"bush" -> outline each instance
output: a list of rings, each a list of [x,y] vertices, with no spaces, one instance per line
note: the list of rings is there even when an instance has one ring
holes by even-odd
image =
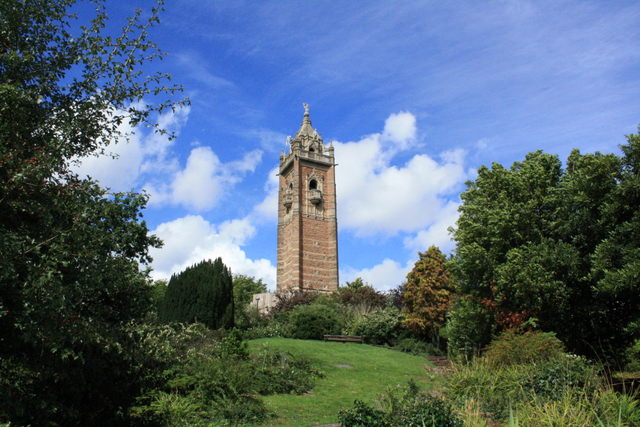
[[[633,397],[619,394],[609,389],[601,389],[592,394],[586,393],[582,389],[570,388],[564,391],[557,400],[547,400],[536,398],[530,400],[518,406],[516,410],[517,421],[522,425],[547,425],[572,427],[593,426],[597,425],[604,426],[640,426],[640,405]]]
[[[244,332],[245,339],[271,338],[274,337],[286,337],[291,336],[291,330],[289,327],[288,322],[273,319],[269,322],[265,324],[261,325],[257,325],[252,327]]]
[[[370,426],[435,427],[462,427],[462,421],[454,414],[450,405],[441,399],[422,393],[414,382],[410,381],[407,386],[388,389],[377,403],[382,410],[374,408],[360,401],[356,400],[353,408],[339,412],[339,417],[342,426]]]
[[[412,338],[403,338],[398,341],[394,347],[394,349],[400,351],[411,354],[415,355],[426,356],[437,356],[442,355],[442,351],[431,343]]]
[[[356,312],[360,314],[366,314],[384,308],[387,304],[387,296],[377,291],[373,287],[366,285],[358,287],[351,286],[339,288],[337,295],[338,301],[342,304],[349,307]]]
[[[559,400],[567,390],[577,390],[588,395],[593,393],[601,383],[595,368],[585,358],[569,355],[565,356],[538,363],[511,365],[494,367],[479,359],[467,365],[454,365],[452,373],[447,377],[447,395],[458,406],[463,407],[466,400],[473,399],[483,412],[492,414],[498,419],[505,420],[511,407],[537,399],[541,402]]]
[[[254,367],[254,391],[262,395],[290,393],[301,394],[308,391],[313,387],[315,377],[323,377],[322,373],[312,368],[310,361],[306,359],[287,352],[277,352],[267,347],[263,347],[252,356]]]
[[[391,427],[392,425],[387,421],[384,413],[371,407],[359,400],[355,400],[354,407],[346,410],[341,410],[338,415],[342,427]]]
[[[470,297],[459,297],[454,303],[447,317],[447,323],[443,332],[448,341],[448,350],[451,357],[458,360],[469,360],[474,356],[479,354],[481,348],[490,342],[494,330],[495,324],[492,314],[479,302],[475,299]]]
[[[344,323],[341,315],[336,309],[330,306],[317,304],[302,305],[295,308],[289,313],[288,320],[289,326],[291,330],[291,337],[301,339],[322,339],[324,334],[340,334]]]
[[[275,295],[277,302],[271,310],[271,313],[275,315],[291,311],[297,306],[310,304],[318,298],[319,294],[312,292],[290,291],[285,291],[283,292],[279,292]]]
[[[635,340],[633,344],[626,349],[625,353],[625,357],[627,361],[626,369],[629,371],[640,372],[640,338],[639,340]]]
[[[564,346],[561,341],[556,338],[555,334],[536,331],[528,331],[523,333],[510,329],[502,333],[490,343],[483,357],[488,364],[495,367],[518,364],[540,362],[560,357],[564,355]]]
[[[386,394],[382,397],[381,402],[387,413],[387,418],[393,426],[419,427],[425,426],[436,427],[462,427],[462,422],[453,412],[451,406],[443,400],[427,394],[422,393],[413,381],[409,381],[407,386],[388,389]]]
[[[536,395],[545,399],[554,400],[559,399],[564,391],[568,388],[578,388],[587,393],[592,393],[600,383],[597,370],[583,357],[571,355],[566,355],[563,357],[549,360],[536,364],[528,365],[530,368],[530,374],[523,378],[522,387]]]
[[[378,345],[391,344],[395,342],[401,326],[401,316],[399,310],[394,307],[378,310],[365,315],[356,320],[346,329],[346,333],[350,335],[359,335],[364,336],[365,342]]]
[[[213,332],[200,325],[178,325],[136,328],[136,337],[146,345],[140,347],[146,351],[139,355],[140,364],[144,367],[146,388],[131,413],[139,425],[210,425],[213,421],[234,424],[263,421],[269,414],[257,396],[278,393],[301,393],[309,390],[313,385],[313,378],[319,375],[306,360],[286,353],[275,353],[264,349],[254,354],[249,353],[239,331],[233,330],[223,338],[216,339]]]

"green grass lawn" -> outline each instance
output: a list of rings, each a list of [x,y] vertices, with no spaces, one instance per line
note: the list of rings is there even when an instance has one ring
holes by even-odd
[[[434,375],[423,368],[429,363],[424,358],[382,348],[362,344],[329,342],[278,338],[267,338],[249,341],[250,349],[265,346],[303,356],[312,360],[315,367],[324,373],[325,377],[317,379],[315,387],[306,395],[281,395],[267,396],[262,398],[266,406],[278,416],[267,424],[273,426],[309,426],[337,422],[338,410],[351,407],[355,398],[370,403],[389,386],[404,385],[410,379],[414,379],[421,388],[428,389],[433,383]],[[335,365],[349,365],[341,368]]]

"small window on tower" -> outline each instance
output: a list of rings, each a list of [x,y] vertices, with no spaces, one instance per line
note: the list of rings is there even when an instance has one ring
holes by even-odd
[[[309,182],[309,189],[314,190],[316,190],[318,186],[317,180],[313,179]]]
[[[315,149],[312,147],[310,147],[309,150],[309,152],[315,152]]]

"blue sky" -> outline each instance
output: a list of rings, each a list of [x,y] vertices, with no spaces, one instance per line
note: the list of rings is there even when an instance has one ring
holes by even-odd
[[[110,147],[120,158],[89,158],[78,169],[115,190],[147,190],[152,198],[144,215],[149,226],[166,244],[154,252],[153,277],[163,278],[205,258],[221,256],[234,272],[259,277],[275,287],[277,162],[287,136],[296,133],[303,115],[302,102],[310,103],[312,123],[326,141],[336,145],[340,271],[341,283],[359,276],[382,291],[401,284],[418,254],[433,243],[448,252],[454,249],[446,228],[455,224],[460,194],[479,166],[498,162],[508,166],[538,148],[565,158],[570,150],[616,152],[627,134],[636,132],[640,120],[640,2],[634,1],[373,1],[349,2],[327,1],[232,1],[170,0],[160,25],[153,30],[153,37],[168,56],[154,67],[170,72],[193,102],[190,107],[159,118],[164,125],[179,134],[173,142],[142,129],[124,129],[133,134],[129,143]],[[148,1],[134,0],[106,2],[115,24]]]

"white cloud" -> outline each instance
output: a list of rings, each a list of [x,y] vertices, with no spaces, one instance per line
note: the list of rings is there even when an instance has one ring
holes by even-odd
[[[89,156],[80,160],[74,169],[81,177],[90,176],[100,182],[103,186],[108,187],[113,191],[129,191],[136,188],[145,174],[156,174],[174,170],[178,167],[175,159],[168,157],[169,151],[173,143],[166,134],[154,132],[145,135],[141,127],[133,128],[126,119],[117,128],[121,136],[108,147],[105,153],[97,156]],[[159,128],[177,134],[188,118],[190,110],[187,105],[165,113],[158,116],[157,121]],[[120,111],[116,114],[125,114]]]
[[[396,147],[401,150],[409,148],[411,142],[415,141],[416,135],[416,119],[414,115],[409,112],[399,112],[401,113],[392,114],[386,119],[384,129],[382,136],[383,140],[387,140],[398,146]]]
[[[177,204],[196,211],[205,211],[214,207],[228,190],[235,184],[240,181],[244,174],[254,171],[257,165],[261,160],[262,154],[261,150],[254,150],[245,154],[243,159],[226,163],[222,163],[216,154],[209,146],[199,146],[191,150],[184,169],[176,172],[170,185],[165,185],[158,187],[151,184],[147,185],[145,189],[151,194],[151,204]]]
[[[401,284],[406,280],[406,276],[413,266],[414,261],[409,262],[404,266],[397,262],[386,257],[382,262],[370,268],[365,268],[360,270],[350,269],[341,272],[341,278],[342,282],[351,281],[358,277],[362,277],[363,281],[369,284],[379,291],[386,291],[396,287]]]
[[[154,279],[169,278],[172,274],[177,273],[192,265],[205,259],[214,259],[220,256],[224,263],[231,269],[234,274],[244,274],[261,279],[273,289],[276,281],[276,269],[268,259],[250,259],[241,247],[255,234],[255,227],[246,219],[237,219],[224,222],[217,226],[198,215],[190,215],[160,224],[152,233],[159,237],[165,243],[161,249],[154,248],[149,251],[154,260],[152,276]]]
[[[252,215],[259,220],[265,220],[274,222],[277,220],[278,188],[279,181],[278,172],[278,167],[277,167],[269,171],[267,181],[264,186],[264,189],[267,194],[263,201],[254,207]]]
[[[81,177],[89,176],[114,191],[130,191],[135,187],[140,171],[141,166],[144,156],[144,150],[142,145],[140,135],[128,123],[123,122],[119,127],[122,136],[114,143],[108,147],[106,153],[96,156],[89,156],[82,159],[78,164],[73,167],[74,171]]]
[[[452,251],[455,247],[455,243],[448,232],[448,228],[455,225],[459,215],[458,211],[459,203],[450,201],[438,213],[434,221],[425,229],[420,231],[415,235],[404,240],[405,247],[418,251],[424,251],[430,246],[435,245],[442,251],[446,253]]]
[[[410,113],[404,112],[392,115],[387,119],[383,133],[369,135],[357,142],[335,143],[336,159],[339,165],[336,169],[339,223],[343,229],[354,230],[358,235],[385,234],[391,235],[401,232],[415,232],[432,226],[443,216],[441,212],[449,209],[449,199],[467,178],[464,163],[465,151],[455,150],[442,153],[438,162],[426,154],[416,154],[404,164],[399,166],[392,163],[395,152],[388,149],[388,140],[393,144],[391,150],[409,148],[410,142],[415,140],[416,132],[415,117]]]

